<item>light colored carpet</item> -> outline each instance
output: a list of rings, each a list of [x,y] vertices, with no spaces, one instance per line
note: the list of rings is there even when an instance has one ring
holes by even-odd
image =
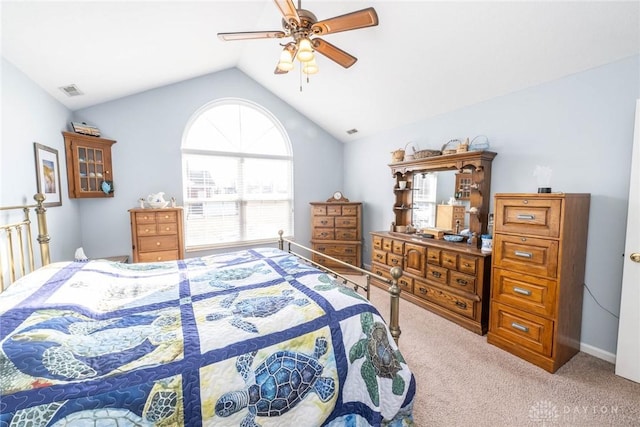
[[[614,374],[614,366],[608,362],[580,352],[553,375],[488,343],[485,336],[477,335],[405,300],[400,301],[400,349],[416,378],[417,388],[414,411],[415,426],[582,426],[640,426],[640,384],[625,379]],[[372,286],[371,300],[385,318],[389,319],[389,298],[385,291]]]

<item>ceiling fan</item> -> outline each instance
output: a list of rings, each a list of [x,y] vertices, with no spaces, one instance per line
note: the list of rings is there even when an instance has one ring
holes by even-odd
[[[301,0],[299,0],[297,9],[292,0],[273,0],[283,16],[282,23],[283,30],[218,33],[218,37],[224,41],[271,38],[280,39],[289,37],[293,40],[281,45],[284,47],[275,70],[275,74],[284,74],[293,69],[293,58],[298,59],[302,64],[302,71],[309,75],[317,72],[318,68],[315,62],[314,51],[323,55],[345,68],[349,68],[356,62],[357,58],[332,44],[318,37],[318,36],[357,29],[378,25],[378,18],[375,9],[371,7],[320,21],[316,17],[313,13],[301,7]]]

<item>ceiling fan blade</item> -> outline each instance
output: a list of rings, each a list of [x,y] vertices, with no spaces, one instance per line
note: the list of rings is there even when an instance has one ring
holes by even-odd
[[[230,41],[252,39],[275,38],[283,38],[286,34],[282,31],[278,30],[276,31],[263,31],[241,32],[219,33],[217,35],[221,40],[226,41]]]
[[[357,60],[357,58],[353,56],[332,44],[323,40],[318,38],[313,38],[312,42],[314,49],[319,53],[327,57],[345,68],[348,68],[354,64]]]
[[[338,16],[317,22],[311,26],[312,30],[315,34],[322,35],[334,33],[378,25],[378,17],[374,8],[370,7],[362,10]]]
[[[292,22],[296,24],[296,27],[300,25],[300,18],[298,14],[297,10],[292,0],[274,0],[274,1],[284,18],[287,23],[291,24]]]

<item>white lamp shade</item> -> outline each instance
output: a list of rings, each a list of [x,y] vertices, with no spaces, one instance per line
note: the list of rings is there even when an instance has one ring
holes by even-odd
[[[293,61],[293,57],[292,59],[291,53],[286,47],[281,53],[279,62],[277,66],[280,70],[285,71],[289,71],[293,69],[294,68]]]
[[[297,59],[302,62],[307,62],[313,60],[314,56],[310,40],[307,38],[303,38],[299,40],[298,48]]]
[[[311,61],[305,62],[303,68],[303,72],[308,75],[314,74],[318,72],[319,70],[314,58]]]

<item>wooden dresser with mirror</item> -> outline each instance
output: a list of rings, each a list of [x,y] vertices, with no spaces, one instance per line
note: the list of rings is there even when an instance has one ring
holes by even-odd
[[[478,334],[486,334],[488,327],[490,289],[491,253],[480,250],[480,236],[486,233],[490,206],[491,165],[496,153],[488,151],[469,151],[461,153],[437,156],[389,164],[393,178],[393,191],[395,195],[393,210],[395,220],[389,231],[372,232],[372,252],[371,269],[373,273],[372,282],[375,286],[386,289],[385,283],[375,280],[376,275],[388,278],[389,267],[401,266],[404,274],[399,281],[402,290],[401,297],[454,322]],[[436,227],[438,211],[459,214],[464,206],[464,216],[456,228],[456,218],[449,218],[447,222],[451,227],[446,229]],[[477,240],[471,246],[467,241],[451,242],[442,239],[444,235],[459,235],[465,229],[477,236]],[[445,204],[456,208],[445,209],[437,207]]]

